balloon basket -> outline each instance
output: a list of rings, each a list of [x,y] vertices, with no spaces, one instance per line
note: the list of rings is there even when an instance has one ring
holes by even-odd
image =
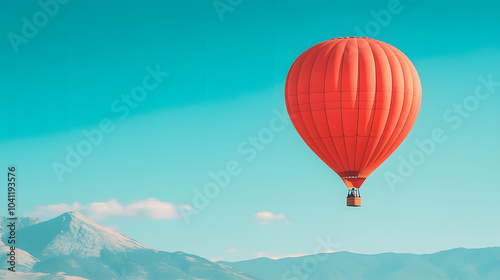
[[[360,207],[361,205],[361,197],[348,197],[347,200],[347,206],[356,207]]]

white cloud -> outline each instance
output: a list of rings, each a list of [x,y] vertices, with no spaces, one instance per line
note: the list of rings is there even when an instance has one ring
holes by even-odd
[[[90,204],[85,207],[84,212],[92,219],[102,220],[111,217],[122,216],[124,213],[124,206],[123,206],[115,200],[110,200],[106,202],[95,202]]]
[[[180,218],[178,209],[174,204],[167,202],[163,202],[154,198],[150,198],[125,205],[120,203],[116,200],[110,200],[106,202],[96,202],[83,206],[76,202],[71,205],[64,204],[44,206],[38,206],[34,212],[25,214],[28,216],[34,216],[39,217],[44,216],[49,217],[53,217],[69,211],[80,211],[85,215],[92,219],[99,220],[116,217],[142,219],[156,219],[161,220],[176,219]]]
[[[279,214],[274,214],[270,212],[264,211],[263,211],[254,215],[254,217],[257,221],[263,225],[267,225],[272,221],[281,220],[285,219],[285,215],[281,213]]]
[[[190,205],[182,205],[182,208],[187,211],[190,211],[194,208]]]
[[[274,220],[283,219],[285,218],[284,214],[274,214],[270,212],[263,211],[256,214],[255,215],[256,218],[262,220]]]
[[[26,216],[39,217],[45,216],[52,217],[59,215],[66,212],[75,211],[79,211],[83,208],[81,206],[78,202],[74,202],[73,205],[63,204],[65,203],[55,205],[43,206],[38,206],[36,210],[34,212],[25,214]]]
[[[233,253],[237,251],[236,249],[232,248],[225,250],[226,253]]]

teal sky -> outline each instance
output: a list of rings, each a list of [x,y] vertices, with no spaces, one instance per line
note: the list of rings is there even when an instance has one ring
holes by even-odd
[[[499,5],[493,1],[294,1],[228,1],[237,5],[220,14],[212,1],[73,1],[50,6],[54,14],[21,41],[11,41],[23,35],[24,17],[30,22],[43,20],[43,10],[37,1],[3,1],[0,10],[0,150],[0,168],[17,165],[19,214],[56,212],[77,202],[89,213],[87,205],[98,202],[108,202],[98,211],[107,211],[109,218],[97,220],[140,242],[160,250],[189,252],[211,259],[239,260],[263,256],[275,257],[314,253],[319,237],[339,244],[333,249],[362,253],[399,252],[425,253],[458,247],[500,246],[499,190],[496,175],[499,169],[500,77]],[[397,47],[412,60],[421,78],[423,95],[420,113],[412,131],[396,152],[368,178],[362,188],[363,207],[354,209],[345,206],[346,189],[341,179],[310,151],[289,122],[275,121],[284,109],[284,83],[289,68],[295,59],[310,46],[335,37],[364,36],[369,36]],[[237,163],[239,173],[197,214],[189,215],[189,223],[178,214],[153,220],[147,209],[140,208],[136,214],[106,208],[113,199],[124,207],[153,198],[179,209],[184,205],[195,206],[196,189],[201,190],[214,179],[208,174],[225,169],[228,163]],[[114,126],[80,163],[59,178],[54,170],[54,162],[66,164],[67,147],[74,149],[86,139],[81,130],[95,130],[104,119]],[[441,129],[447,139],[422,159],[411,175],[399,173],[402,158],[408,160],[419,148],[416,142],[431,139],[434,129]],[[151,71],[147,66],[169,74],[148,82],[156,84],[133,109],[120,99],[134,90]],[[257,151],[249,142],[249,137],[258,137],[259,133],[268,141]],[[264,222],[254,216],[263,211],[274,213],[276,220]],[[388,173],[402,178],[397,184],[387,180]],[[478,88],[480,93],[490,95],[481,99],[473,96]],[[129,107],[129,115],[116,109]],[[251,157],[248,149],[255,149],[255,157]],[[278,127],[272,136],[265,134]]]

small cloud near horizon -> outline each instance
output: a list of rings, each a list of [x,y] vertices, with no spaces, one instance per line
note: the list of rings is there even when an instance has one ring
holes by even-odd
[[[237,251],[236,249],[232,248],[225,250],[226,253],[233,253]]]
[[[254,215],[254,219],[255,219],[262,225],[268,225],[270,222],[279,220],[283,220],[285,219],[285,215],[281,213],[279,214],[274,214],[270,212],[264,211],[263,211]],[[290,224],[289,220],[285,223]]]
[[[104,202],[95,202],[82,206],[79,202],[75,202],[71,205],[62,203],[62,204],[43,206],[38,206],[34,212],[26,213],[25,216],[36,217],[54,217],[67,212],[78,211],[91,219],[98,220],[103,220],[109,218],[122,218],[145,219],[168,220],[181,218],[177,207],[173,204],[168,202],[164,202],[154,198],[148,198],[150,199],[141,200],[127,205],[120,203],[114,199]]]

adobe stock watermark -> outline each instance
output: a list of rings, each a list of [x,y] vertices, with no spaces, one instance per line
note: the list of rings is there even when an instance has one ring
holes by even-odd
[[[213,0],[212,4],[221,22],[225,20],[224,14],[228,12],[233,12],[236,7],[240,5],[244,1],[242,0]]]
[[[448,138],[445,128],[437,127],[432,130],[429,137],[421,140],[419,139],[415,140],[416,149],[412,151],[406,156],[398,156],[399,164],[396,174],[390,171],[385,171],[384,176],[389,187],[394,191],[396,185],[404,183],[408,178],[414,174],[416,167],[420,166],[430,157],[434,154],[438,146],[446,142]],[[487,78],[481,76],[477,77],[479,81],[475,89],[474,93],[469,95],[462,100],[462,102],[453,104],[452,108],[447,110],[443,114],[443,121],[451,126],[451,130],[458,130],[462,125],[465,119],[471,118],[473,112],[477,111],[481,103],[489,99],[495,91],[497,87],[500,87],[500,81],[493,81],[493,74],[489,74]]]
[[[65,146],[66,154],[64,161],[53,161],[51,165],[54,173],[57,177],[60,183],[63,181],[63,176],[67,173],[71,173],[82,163],[83,159],[91,154],[94,148],[98,146],[103,142],[105,135],[112,133],[116,127],[116,122],[109,118],[104,118],[100,121],[98,126],[89,130],[85,129],[82,130],[82,139],[74,145],[69,145]],[[110,110],[117,115],[118,120],[124,121],[136,107],[148,97],[149,92],[157,89],[166,77],[168,77],[169,73],[161,71],[159,64],[154,67],[148,66],[144,67],[147,73],[142,79],[142,83],[132,88],[130,92],[126,94],[122,94],[120,97],[113,100],[110,106]]]
[[[307,280],[312,274],[318,270],[320,263],[326,261],[330,257],[329,253],[333,253],[336,249],[340,247],[340,244],[333,242],[331,236],[328,236],[325,238],[320,237],[316,239],[318,245],[315,247],[313,255],[309,255],[303,258],[300,265],[295,264],[291,266],[284,272],[282,276],[282,280]]]
[[[386,8],[378,11],[372,10],[370,12],[371,17],[374,19],[369,21],[361,28],[357,26],[353,28],[357,37],[374,37],[378,35],[381,31],[383,27],[387,27],[390,23],[394,15],[398,15],[402,12],[404,8],[399,0],[388,0]]]
[[[273,109],[273,115],[268,124],[257,132],[257,134],[249,136],[246,140],[241,141],[237,147],[237,152],[238,156],[244,159],[230,159],[221,170],[216,171],[212,170],[208,173],[209,181],[205,183],[201,189],[197,187],[193,188],[193,196],[192,201],[188,204],[182,205],[179,208],[183,218],[187,224],[191,223],[191,215],[200,215],[201,212],[208,207],[212,200],[219,196],[221,191],[229,186],[232,179],[243,171],[243,162],[250,163],[274,140],[276,134],[282,132],[285,128],[291,124],[287,113],[286,108],[281,110]]]
[[[50,19],[55,17],[59,12],[62,5],[65,5],[71,1],[69,0],[39,0],[37,5],[41,8],[30,17],[24,16],[21,18],[22,24],[23,23],[19,34],[12,32],[8,32],[7,36],[12,48],[16,54],[19,53],[19,47],[23,44],[25,45],[29,43],[29,40],[34,38],[38,34],[40,29],[44,27],[49,23]]]

